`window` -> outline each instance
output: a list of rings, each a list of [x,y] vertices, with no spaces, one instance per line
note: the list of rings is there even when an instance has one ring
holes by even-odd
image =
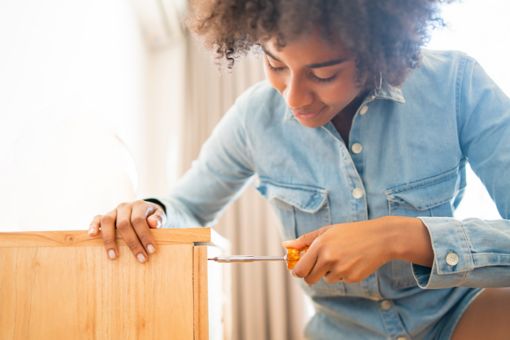
[[[443,14],[448,27],[444,29],[439,29],[433,32],[429,47],[435,49],[453,49],[465,52],[477,59],[487,72],[496,82],[506,94],[510,94],[510,68],[507,63],[510,58],[510,48],[508,43],[508,34],[510,30],[510,22],[506,17],[510,9],[510,2],[503,0],[487,0],[483,1],[471,0],[464,1],[445,6]],[[496,219],[500,217],[495,205],[481,182],[469,167],[467,173],[467,186],[464,198],[456,212],[456,218],[478,217],[484,219]]]

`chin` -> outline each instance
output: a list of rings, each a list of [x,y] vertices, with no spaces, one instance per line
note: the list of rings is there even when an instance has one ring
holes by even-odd
[[[299,123],[303,126],[310,128],[316,128],[321,127],[327,124],[328,122],[317,121],[303,120],[299,120],[298,118]]]

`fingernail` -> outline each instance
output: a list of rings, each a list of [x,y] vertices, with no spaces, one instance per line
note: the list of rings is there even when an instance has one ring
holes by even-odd
[[[158,229],[161,228],[162,225],[161,220],[158,219],[157,222],[157,227]]]
[[[109,249],[111,250],[108,250],[108,256],[110,259],[114,259],[116,258],[116,254],[114,250],[113,249]]]
[[[151,254],[152,254],[156,251],[155,247],[151,244],[148,244],[147,249],[147,251]]]
[[[291,272],[292,276],[293,276],[297,278],[298,277],[296,273],[293,271]]]
[[[146,260],[145,256],[141,253],[140,253],[136,256],[137,258],[140,263],[144,263]]]
[[[95,229],[94,228],[90,228],[88,231],[89,236],[90,235],[94,235],[95,233]]]

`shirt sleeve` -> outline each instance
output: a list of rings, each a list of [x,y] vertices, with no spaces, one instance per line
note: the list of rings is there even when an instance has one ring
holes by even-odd
[[[414,276],[421,288],[443,288],[459,286],[472,287],[491,287],[510,286],[510,113],[510,100],[488,76],[477,62],[466,56],[463,66],[460,70],[457,85],[457,107],[458,135],[463,154],[488,191],[503,219],[490,221],[473,218],[460,221],[449,217],[420,217],[429,232],[434,253],[434,259],[432,269],[413,264]]]
[[[204,226],[212,226],[226,206],[237,197],[254,173],[251,156],[242,110],[237,101],[232,108],[228,111],[213,131],[211,135],[204,144],[197,159],[193,162],[191,167],[177,183],[168,195],[164,197],[154,197],[164,205],[168,221],[164,227],[178,228]]]

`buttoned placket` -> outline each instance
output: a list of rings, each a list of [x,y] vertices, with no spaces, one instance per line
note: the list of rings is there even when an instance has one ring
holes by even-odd
[[[396,308],[391,300],[385,299],[374,303],[377,303],[382,317],[384,326],[387,332],[391,339],[399,340],[410,339],[410,337],[407,333],[399,315]]]
[[[340,152],[345,155],[343,159],[348,161],[344,163],[344,173],[347,173],[351,184],[351,203],[353,215],[351,221],[359,221],[368,219],[368,204],[365,189],[362,178],[363,168],[363,156],[364,148],[361,142],[360,129],[364,122],[368,117],[369,105],[376,97],[370,94],[363,102],[354,116],[348,140],[352,141],[349,146],[345,144],[331,122],[325,126],[326,131],[339,142]],[[379,291],[377,274],[373,273],[358,287],[347,287],[356,290],[354,293],[365,295],[368,299],[378,300],[382,299]]]
[[[392,300],[384,299],[378,291],[376,275],[374,274],[369,277],[369,288],[370,293],[369,297],[376,303],[378,304],[384,323],[386,330],[392,339],[401,340],[409,339],[408,335],[394,306]],[[349,147],[351,151],[351,156],[359,174],[362,175],[363,171],[363,162],[365,149],[362,143],[361,128],[363,121],[367,119],[370,109],[369,104],[375,100],[375,95],[370,95],[361,105],[353,119],[350,136],[349,139],[351,143]]]
[[[351,194],[354,201],[353,206],[358,212],[358,220],[364,220],[368,219],[368,202],[366,197],[366,193],[362,178],[364,170],[364,154],[366,151],[363,145],[362,140],[361,129],[365,122],[369,117],[368,113],[370,109],[369,105],[376,97],[370,94],[363,102],[358,109],[353,119],[349,136],[350,145],[348,147],[353,166],[352,173],[356,175],[353,179],[354,187]],[[374,273],[365,279],[362,289],[367,298],[378,300],[382,298],[379,291],[377,273]]]
[[[360,221],[368,219],[368,202],[366,198],[366,193],[362,178],[364,170],[363,164],[363,160],[367,151],[364,147],[361,132],[362,127],[371,116],[370,111],[374,101],[380,99],[392,99],[403,103],[403,97],[392,98],[387,93],[377,94],[373,93],[365,98],[353,118],[349,136],[350,145],[346,145],[331,121],[323,127],[328,133],[339,144],[339,151],[344,159],[342,171],[349,178],[351,194],[351,201],[352,221]],[[385,298],[381,295],[379,288],[377,273],[374,273],[366,278],[363,283],[358,286],[347,286],[346,289],[354,289],[349,293],[356,294],[361,294],[374,301],[381,301]],[[392,336],[396,339],[402,332],[394,332]],[[403,325],[400,324],[399,330],[404,330]],[[395,319],[400,322],[398,317]]]
[[[363,162],[364,156],[364,147],[362,143],[361,128],[368,116],[367,114],[370,110],[369,105],[377,98],[373,93],[372,95],[367,96],[358,109],[353,119],[349,135],[349,145],[347,147],[349,151],[350,158],[354,167],[349,173],[352,174],[352,182],[354,186],[351,193],[355,203],[352,205],[358,213],[356,217],[360,220],[367,219],[368,217],[368,210],[365,189],[362,178],[364,170],[364,166]]]

